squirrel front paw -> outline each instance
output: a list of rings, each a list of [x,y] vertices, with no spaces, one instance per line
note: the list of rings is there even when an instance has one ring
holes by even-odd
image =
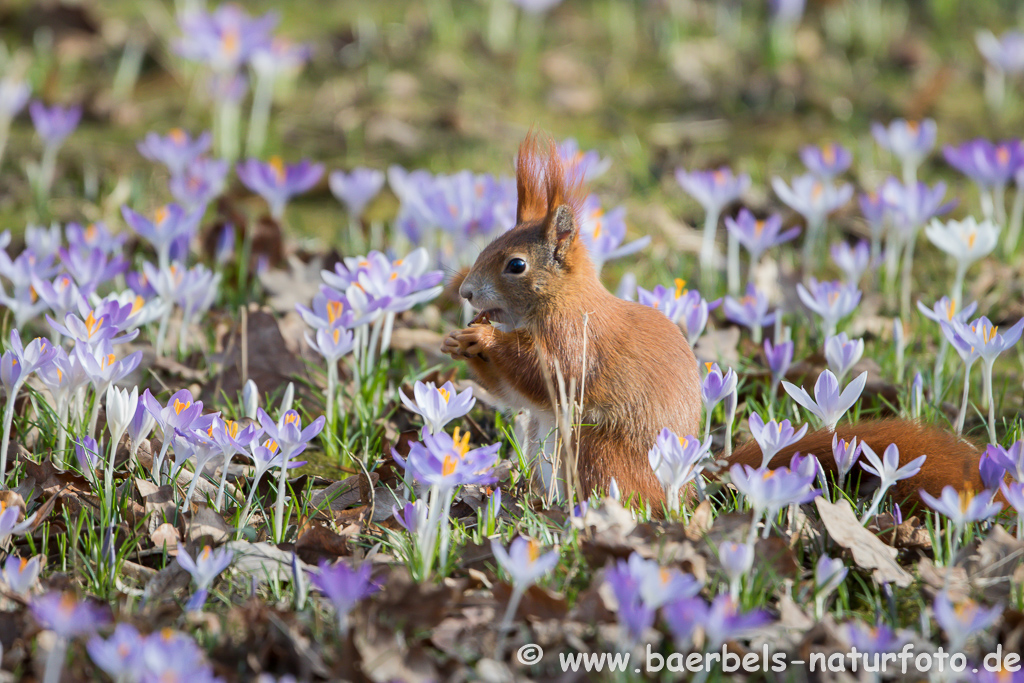
[[[454,358],[479,358],[487,362],[487,351],[493,339],[493,328],[489,325],[474,325],[451,333],[445,339],[441,348],[442,352]]]

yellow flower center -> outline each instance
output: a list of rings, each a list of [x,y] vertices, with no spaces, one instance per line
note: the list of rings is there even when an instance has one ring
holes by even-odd
[[[540,546],[535,540],[531,539],[528,542],[528,554],[531,564],[537,561],[539,557],[540,551]]]
[[[456,427],[453,434],[453,450],[457,453],[460,458],[464,458],[468,452],[470,448],[469,440],[470,436],[468,432],[461,432],[460,428]]]
[[[182,411],[188,409],[191,405],[191,401],[185,401],[183,402],[178,399],[175,399],[173,409],[174,407],[175,414],[180,415]]]
[[[448,476],[454,473],[457,465],[457,459],[450,455],[446,455],[443,461],[442,474],[444,476]]]
[[[340,301],[327,301],[326,308],[329,322],[332,324],[339,319],[344,311],[344,302]]]
[[[94,317],[94,313],[91,309],[88,315],[84,322],[89,338],[91,338],[102,326],[102,317],[98,320]]]
[[[674,282],[676,287],[675,292],[675,298],[678,299],[686,292],[685,285],[686,285],[686,281],[680,278],[675,278]]]
[[[437,389],[438,392],[441,396],[445,403],[449,402],[451,395],[450,391],[442,387]]]
[[[280,184],[284,183],[286,175],[283,161],[280,156],[275,155],[269,159],[268,163],[275,175],[277,182]]]
[[[969,248],[973,248],[976,241],[977,235],[976,231],[972,230],[967,236],[967,243]]]
[[[222,37],[222,48],[225,54],[229,55],[233,55],[237,54],[239,50],[240,38],[237,30],[233,29],[225,31]]]
[[[180,145],[184,143],[186,139],[186,135],[184,131],[180,128],[175,128],[169,131],[169,136],[174,144]]]
[[[165,222],[169,216],[169,209],[166,205],[159,208],[154,212],[154,220],[157,225],[161,224]]]
[[[836,158],[835,151],[833,147],[828,145],[822,147],[822,157],[825,163],[829,165],[833,164]]]

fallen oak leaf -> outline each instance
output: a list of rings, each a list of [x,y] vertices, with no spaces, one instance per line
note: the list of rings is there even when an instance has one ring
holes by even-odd
[[[822,521],[831,538],[839,545],[850,551],[856,564],[861,568],[872,570],[873,579],[881,583],[893,583],[900,587],[909,587],[914,578],[896,562],[897,550],[887,545],[861,525],[848,501],[842,499],[837,503],[832,503],[819,495],[814,501]]]

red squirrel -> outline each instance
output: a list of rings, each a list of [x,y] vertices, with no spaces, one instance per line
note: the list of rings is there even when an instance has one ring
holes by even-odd
[[[681,436],[701,434],[701,381],[697,360],[680,327],[656,309],[617,298],[603,286],[579,233],[582,182],[570,176],[552,143],[542,154],[532,133],[520,146],[516,166],[518,202],[515,227],[495,239],[482,252],[461,283],[459,293],[479,314],[467,328],[452,332],[443,342],[442,353],[466,360],[478,379],[507,409],[527,409],[549,428],[555,424],[550,388],[558,367],[568,386],[573,380],[583,407],[578,436],[577,476],[584,496],[608,490],[613,477],[624,499],[637,496],[656,512],[663,510],[664,492],[648,462],[648,453],[663,427]],[[898,502],[916,499],[919,488],[937,496],[945,485],[982,490],[976,447],[939,428],[904,420],[885,420],[838,426],[840,439],[856,436],[880,454],[893,442],[898,445],[901,465],[925,453],[928,457],[919,475],[899,482],[890,492]],[[786,466],[794,452],[817,455],[825,471],[835,474],[831,431],[820,429],[773,457],[770,467]],[[728,462],[760,466],[760,447],[753,440],[738,447]]]

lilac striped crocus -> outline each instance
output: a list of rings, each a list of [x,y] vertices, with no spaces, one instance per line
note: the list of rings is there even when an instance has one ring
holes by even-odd
[[[661,431],[648,455],[649,462],[665,492],[670,514],[677,514],[680,510],[680,491],[685,485],[699,477],[705,460],[708,456],[711,442],[709,437],[702,443],[696,436],[678,436],[666,428]]]
[[[937,139],[937,127],[933,119],[925,119],[919,122],[902,119],[895,119],[887,126],[877,122],[873,123],[871,128],[873,137],[880,147],[892,153],[902,163],[904,184],[916,183],[916,171],[934,147]]]
[[[346,636],[349,628],[349,615],[358,603],[381,589],[381,586],[374,582],[371,576],[372,564],[364,561],[358,568],[353,568],[342,559],[332,564],[327,560],[320,560],[317,571],[310,574],[310,582],[323,593],[335,610],[339,635]]]
[[[829,370],[825,370],[819,375],[814,388],[814,398],[812,399],[806,390],[786,381],[781,383],[791,398],[810,412],[821,422],[823,427],[833,431],[840,418],[856,403],[862,393],[867,380],[867,371],[863,372],[840,392],[840,385],[836,376]]]
[[[864,343],[863,339],[850,340],[845,332],[827,338],[825,344],[825,356],[829,366],[837,376],[838,381],[842,382],[847,373],[859,362],[864,352]]]
[[[150,132],[137,146],[139,153],[148,160],[161,163],[168,169],[172,178],[183,175],[188,167],[209,149],[211,144],[211,134],[205,131],[194,138],[186,131],[180,128],[173,128],[164,137],[154,132]]]
[[[772,520],[779,510],[792,504],[800,504],[810,500],[820,492],[813,488],[815,473],[806,474],[783,467],[774,469],[760,468],[755,469],[745,465],[735,464],[729,470],[731,484],[743,494],[752,507],[753,517],[747,542],[752,544],[756,537],[757,526],[763,514],[767,516],[768,521],[763,529],[766,538],[772,524]]]
[[[367,205],[380,193],[385,181],[385,174],[380,170],[362,167],[358,167],[347,173],[343,171],[335,171],[329,174],[328,182],[331,192],[338,200],[344,204],[351,219],[356,222],[360,221]]]
[[[601,157],[598,151],[590,150],[585,152],[581,150],[576,140],[572,138],[568,138],[558,145],[558,153],[566,168],[573,168],[574,177],[580,177],[584,182],[588,183],[604,174],[611,165],[611,159]]]
[[[601,206],[600,198],[592,193],[584,201],[582,209],[582,219],[579,227],[580,235],[595,266],[600,270],[607,261],[618,259],[638,252],[647,246],[651,240],[649,235],[625,244],[626,231],[625,208],[621,206],[606,212]]]
[[[812,277],[809,288],[800,283],[797,284],[797,293],[802,303],[811,311],[820,317],[822,321],[822,330],[825,338],[835,334],[838,323],[855,309],[860,302],[862,293],[855,284],[846,284],[839,281],[819,281]]]
[[[34,101],[29,106],[29,112],[37,134],[47,148],[59,148],[70,134],[77,128],[81,119],[82,109],[79,105],[64,107],[57,105],[48,108],[41,101]]]
[[[792,240],[799,234],[800,228],[796,227],[786,230],[782,230],[782,217],[777,214],[773,214],[764,219],[758,219],[746,208],[740,210],[736,218],[726,217],[725,224],[728,231],[749,253],[748,283],[752,281],[753,271],[762,254],[771,248]]]
[[[805,218],[807,229],[805,234],[804,251],[805,262],[809,262],[816,251],[816,245],[824,229],[827,217],[849,201],[853,195],[853,185],[845,184],[837,186],[831,181],[824,180],[811,174],[806,174],[792,179],[791,185],[777,177],[772,179],[772,188],[782,202]]]
[[[281,158],[274,156],[266,163],[252,158],[237,165],[238,177],[249,190],[260,195],[269,205],[271,216],[278,221],[282,219],[287,202],[295,195],[305,193],[318,183],[323,174],[324,165],[304,160],[294,164],[285,164]]]
[[[697,597],[669,602],[663,611],[663,616],[678,646],[684,648],[690,644],[695,627],[700,627],[704,634],[704,652],[717,653],[726,642],[754,634],[760,628],[772,622],[770,616],[762,610],[742,611],[740,604],[729,595],[718,595],[709,606],[703,599]]]
[[[832,260],[843,273],[847,283],[857,285],[869,267],[874,264],[871,254],[871,246],[865,241],[861,240],[852,246],[845,241],[834,243],[830,249]]]
[[[176,200],[189,212],[204,209],[214,199],[221,195],[225,187],[229,166],[228,161],[201,157],[190,162],[180,174],[172,175],[169,184],[169,190]]]
[[[876,476],[880,479],[880,483],[875,493],[870,506],[861,518],[861,523],[864,524],[877,513],[880,504],[887,490],[898,482],[918,474],[926,459],[927,455],[922,455],[901,466],[898,446],[894,443],[886,447],[882,456],[878,456],[872,448],[865,442],[861,442],[861,468],[865,471]]]
[[[800,152],[801,160],[810,173],[823,180],[831,180],[846,171],[852,165],[852,154],[844,147],[838,143],[833,142],[820,146],[809,145],[802,148]]]
[[[779,422],[772,419],[766,424],[758,413],[754,413],[747,419],[753,437],[761,449],[762,453],[762,460],[761,467],[767,467],[775,455],[780,451],[800,441],[808,430],[808,425],[803,425],[800,429],[795,429],[787,418]]]
[[[211,12],[194,9],[178,16],[182,34],[176,45],[179,54],[188,59],[204,63],[215,72],[223,74],[235,73],[261,48],[270,43],[272,31],[279,19],[273,12],[257,18],[250,17],[239,4],[223,4]]]
[[[945,486],[938,497],[931,496],[927,491],[920,491],[921,500],[931,508],[949,519],[955,529],[955,536],[959,538],[967,524],[984,521],[999,513],[1003,506],[994,500],[995,491],[990,490],[975,494],[968,492],[961,492],[952,486]]]
[[[179,542],[177,549],[177,563],[190,574],[197,588],[187,607],[188,612],[200,610],[205,602],[209,588],[213,582],[231,563],[234,557],[234,552],[226,548],[214,550],[208,545],[204,546],[193,558]],[[196,477],[200,473],[198,467]]]
[[[773,345],[771,341],[766,339],[763,345],[766,361],[772,376],[772,386],[773,390],[785,377],[792,363],[794,352],[794,345],[792,341],[784,341]]]
[[[840,438],[834,432],[832,443],[833,458],[836,465],[837,473],[837,487],[842,489],[846,477],[852,469],[854,465],[860,457],[862,449],[855,436],[849,442]]]
[[[947,590],[943,589],[936,594],[933,606],[934,619],[947,635],[949,652],[963,652],[969,639],[976,634],[989,628],[999,619],[1003,612],[1003,608],[998,606],[987,608],[970,599],[965,599],[954,604]]]
[[[725,296],[724,309],[726,318],[730,321],[749,328],[755,343],[761,343],[762,327],[773,325],[776,319],[776,313],[768,313],[768,298],[751,283],[746,287],[746,295],[738,300],[729,296]]]
[[[726,206],[740,197],[751,185],[751,178],[745,174],[734,175],[728,167],[722,167],[713,171],[698,171],[688,172],[683,169],[676,169],[675,177],[681,188],[695,198],[705,210],[705,219],[700,257],[702,270],[706,272],[704,276],[706,280],[712,276],[715,266],[715,234],[721,213]]]
[[[446,424],[453,420],[468,414],[476,402],[471,387],[459,393],[450,381],[438,388],[433,382],[424,383],[417,380],[413,388],[414,401],[399,390],[399,394],[403,404],[407,409],[423,418],[430,433],[435,434],[441,432]]]

